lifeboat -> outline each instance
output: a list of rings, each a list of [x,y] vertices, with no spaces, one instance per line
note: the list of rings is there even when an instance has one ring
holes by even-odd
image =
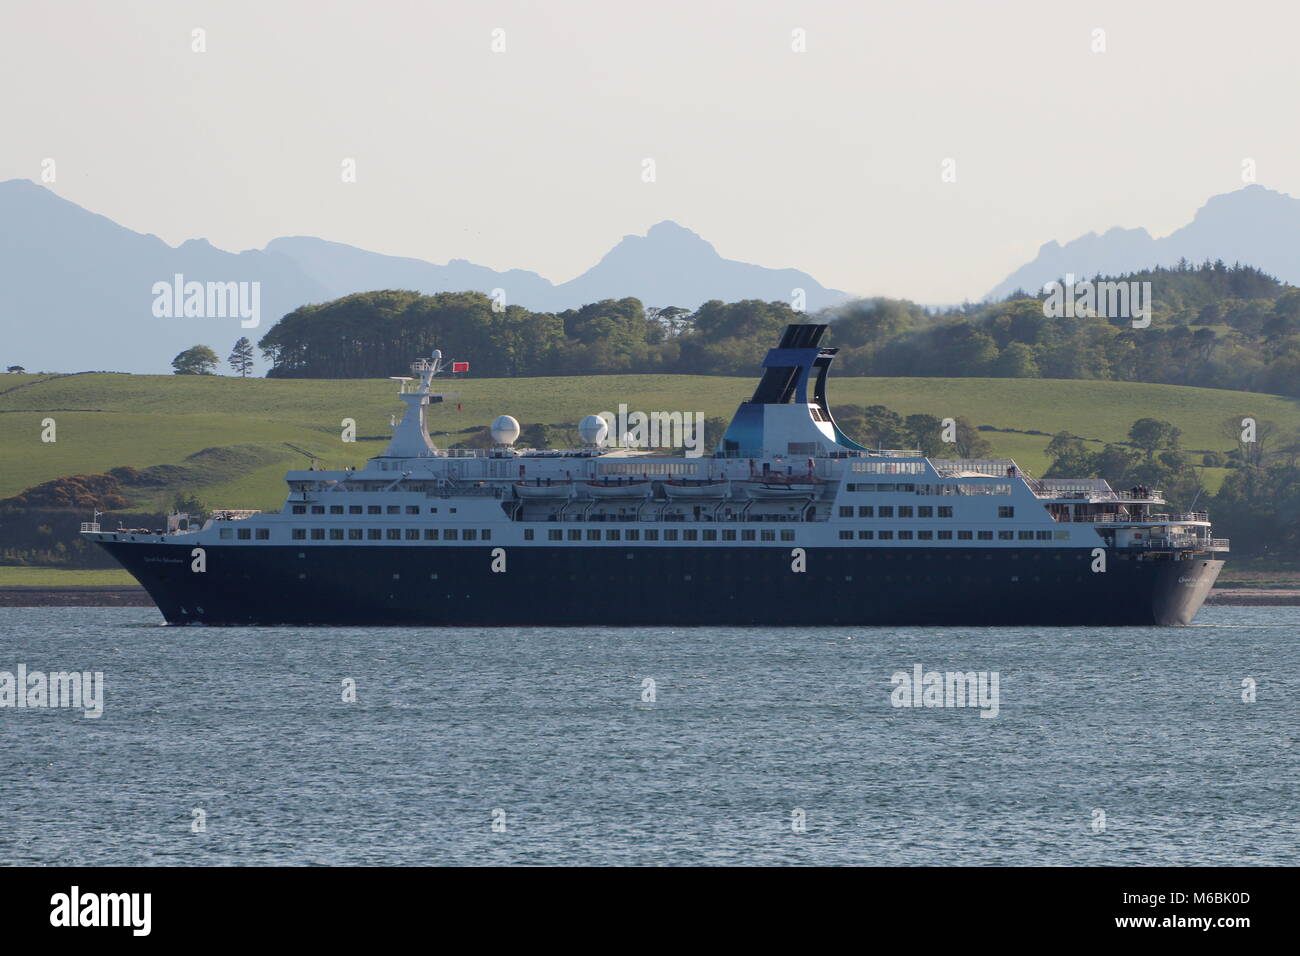
[[[710,499],[720,499],[728,497],[730,492],[730,481],[725,479],[719,480],[689,480],[663,481],[664,492],[669,498]]]
[[[749,496],[756,499],[791,499],[815,497],[827,482],[813,477],[773,476],[755,477],[741,483]]]
[[[515,492],[517,497],[527,499],[563,499],[572,497],[574,493],[574,483],[570,480],[564,480],[554,481],[546,479],[536,479],[532,480],[521,480],[514,483]]]
[[[651,482],[647,479],[607,479],[582,482],[582,486],[591,497],[602,498],[640,498],[649,497],[651,493]]]

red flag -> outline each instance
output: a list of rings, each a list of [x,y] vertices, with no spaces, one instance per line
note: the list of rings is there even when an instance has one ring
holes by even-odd
[[[470,367],[469,362],[453,362],[452,367],[452,373],[463,372],[468,372]]]

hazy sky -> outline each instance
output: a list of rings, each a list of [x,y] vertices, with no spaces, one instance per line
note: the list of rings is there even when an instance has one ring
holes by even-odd
[[[725,256],[769,266],[802,268],[830,287],[940,303],[981,296],[1046,242],[1123,224],[1165,234],[1185,223],[1209,196],[1241,187],[1243,158],[1254,160],[1260,184],[1300,195],[1300,125],[1295,122],[1300,8],[1284,2],[768,2],[567,0],[450,2],[4,0],[0,14],[0,177],[40,180],[42,159],[55,159],[59,195],[172,244],[200,236],[229,251],[261,246],[278,235],[314,235],[392,254],[532,269],[558,283],[586,270],[622,236],[671,218],[699,232]],[[356,161],[356,183],[341,181],[346,158]],[[206,52],[192,51],[194,29],[206,30]],[[645,158],[654,159],[656,182],[642,182]],[[805,30],[807,52],[794,52],[794,30]],[[956,182],[940,178],[948,158],[955,160]],[[504,53],[491,49],[497,29],[504,31]],[[1106,51],[1092,52],[1101,28]]]

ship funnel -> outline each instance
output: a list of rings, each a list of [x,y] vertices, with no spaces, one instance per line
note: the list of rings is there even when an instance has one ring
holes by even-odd
[[[776,348],[770,350],[763,362],[764,372],[752,397],[738,407],[717,451],[727,457],[804,456],[848,450],[866,451],[865,447],[852,440],[835,424],[826,399],[826,377],[837,350],[819,346],[830,326],[823,324],[793,324],[786,327]]]

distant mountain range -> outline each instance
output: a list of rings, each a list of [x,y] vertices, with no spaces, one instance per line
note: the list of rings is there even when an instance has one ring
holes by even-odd
[[[647,305],[694,308],[708,299],[789,300],[794,289],[804,289],[810,313],[850,298],[796,269],[772,269],[723,258],[706,239],[671,221],[660,222],[642,236],[626,235],[598,263],[577,278],[558,284],[527,270],[498,271],[457,258],[442,266],[418,259],[385,255],[313,237],[278,237],[261,249],[230,254],[199,238],[172,247],[156,236],[137,233],[64,199],[28,180],[0,181],[0,367],[19,364],[31,371],[113,370],[154,373],[169,372],[171,358],[196,342],[211,345],[223,358],[242,334],[256,342],[281,316],[303,304],[328,301],[355,292],[402,288],[423,293],[504,289],[507,302],[540,311],[557,311],[604,299],[635,296]],[[1045,243],[1034,260],[1012,273],[989,294],[999,299],[1018,289],[1032,291],[1070,272],[1081,278],[1212,259],[1249,264],[1287,282],[1300,285],[1300,199],[1255,185],[1209,199],[1189,224],[1158,240],[1141,228],[1091,233],[1064,244]],[[241,327],[241,318],[183,314],[186,282],[205,284],[194,301],[211,305],[208,284],[258,282],[260,317],[257,327]]]
[[[170,372],[170,359],[196,342],[210,345],[224,358],[241,334],[256,342],[281,316],[303,304],[327,301],[355,292],[402,288],[423,293],[504,289],[507,302],[539,311],[557,311],[604,299],[635,296],[647,305],[693,308],[710,299],[789,300],[795,288],[804,289],[809,312],[849,298],[796,269],[770,269],[721,257],[712,245],[692,231],[668,220],[652,227],[645,236],[627,235],[591,269],[574,279],[557,285],[532,271],[498,271],[457,258],[442,266],[414,258],[390,256],[312,237],[274,238],[264,249],[230,254],[196,238],[173,248],[154,235],[136,233],[64,199],[27,179],[0,182],[0,367],[19,364],[31,371],[113,370],[146,373]],[[260,321],[256,327],[242,327],[233,306],[218,318],[226,291],[217,288],[215,301],[207,284],[258,282]],[[188,282],[205,284],[191,301],[200,315],[183,315]]]
[[[1210,198],[1197,212],[1192,221],[1164,238],[1155,239],[1143,228],[1113,228],[1100,235],[1092,232],[1062,245],[1052,240],[1043,245],[1035,259],[1015,271],[989,293],[989,298],[1000,299],[1018,290],[1033,292],[1071,272],[1078,279],[1102,275],[1118,275],[1157,266],[1172,266],[1183,258],[1197,264],[1207,259],[1250,265],[1290,284],[1300,284],[1300,199],[1255,184]]]

